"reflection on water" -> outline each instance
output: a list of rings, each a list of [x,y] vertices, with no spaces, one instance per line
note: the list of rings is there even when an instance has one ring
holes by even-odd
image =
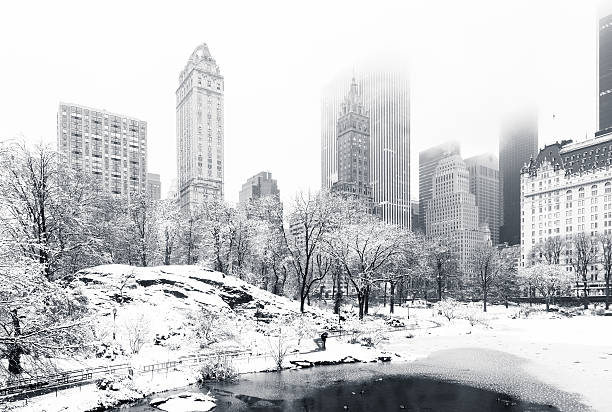
[[[212,384],[199,390],[206,392],[210,390],[217,399],[217,405],[214,412],[261,411],[306,411],[310,412],[355,411],[371,412],[408,411],[472,412],[481,411],[558,411],[551,406],[527,403],[500,393],[480,389],[456,383],[437,380],[421,376],[397,374],[397,369],[380,365],[346,365],[322,367],[298,371],[287,371],[280,373],[263,373],[244,376],[241,380],[233,384]],[[146,411],[159,410],[149,406],[146,402],[130,407],[130,411]],[[194,391],[199,389],[192,387]]]

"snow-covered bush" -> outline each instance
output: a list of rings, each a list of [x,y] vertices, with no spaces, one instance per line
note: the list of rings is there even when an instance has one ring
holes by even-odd
[[[593,312],[594,315],[601,316],[605,315],[605,308],[601,307],[597,308],[595,308]]]
[[[233,381],[238,377],[238,373],[232,362],[231,358],[227,356],[211,356],[205,360],[199,371],[198,382],[201,384],[208,381]]]
[[[353,332],[348,341],[350,344],[358,344],[369,347],[374,347],[387,338],[384,328],[384,322],[374,322],[371,321],[367,322],[356,322],[351,324]]]
[[[484,326],[488,326],[488,325],[482,311],[472,307],[468,307],[461,314],[460,318],[467,320],[472,327],[478,324],[482,324]]]
[[[460,304],[456,300],[448,298],[450,299],[445,299],[439,302],[436,306],[437,311],[449,321],[455,318],[459,315]]]
[[[148,322],[144,314],[134,314],[125,321],[125,328],[127,335],[129,347],[132,354],[137,354],[142,348],[148,339],[150,332],[148,326]]]
[[[268,326],[267,334],[268,338],[267,337],[268,352],[273,359],[277,370],[281,370],[286,356],[289,351],[289,336],[296,334],[288,323],[286,319],[277,319]]]

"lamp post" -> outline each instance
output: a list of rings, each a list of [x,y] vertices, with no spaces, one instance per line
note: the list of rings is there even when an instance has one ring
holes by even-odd
[[[116,320],[117,308],[115,307],[113,307],[113,340],[117,339],[116,338]]]

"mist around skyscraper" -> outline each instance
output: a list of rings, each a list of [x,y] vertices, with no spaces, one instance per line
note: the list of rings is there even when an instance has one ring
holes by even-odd
[[[612,271],[612,0],[383,1],[287,2],[141,2],[69,3],[36,1],[0,4],[0,191],[0,410],[20,412],[135,411],[458,411],[611,411]]]

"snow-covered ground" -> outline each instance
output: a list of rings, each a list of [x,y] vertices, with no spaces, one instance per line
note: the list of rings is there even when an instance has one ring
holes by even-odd
[[[337,325],[337,318],[329,311],[309,306],[306,316],[300,316],[297,302],[265,292],[235,278],[193,267],[134,268],[113,265],[93,268],[81,274],[90,303],[97,313],[97,326],[101,341],[110,342],[112,329],[116,330],[117,342],[128,351],[125,321],[136,318],[147,318],[147,342],[137,355],[122,354],[79,360],[77,365],[119,362],[129,362],[137,368],[146,364],[176,359],[180,356],[204,350],[194,332],[198,326],[197,313],[201,305],[223,312],[218,329],[226,329],[211,346],[218,349],[233,348],[249,351],[253,356],[244,356],[233,360],[234,367],[243,373],[275,369],[272,353],[278,343],[277,335],[270,336],[268,324],[257,321],[256,314],[265,316],[273,326],[280,318],[292,323],[283,336],[288,352],[282,366],[295,368],[315,363],[351,362],[355,359],[367,362],[390,358],[392,362],[408,362],[444,353],[445,361],[451,363],[454,356],[464,362],[461,352],[465,348],[502,351],[518,361],[509,366],[525,376],[564,391],[579,394],[581,402],[599,411],[612,411],[612,401],[607,392],[612,380],[612,317],[594,316],[589,313],[568,318],[557,313],[533,312],[526,318],[519,316],[519,307],[490,306],[487,314],[480,314],[480,306],[461,306],[459,312],[470,313],[471,322],[464,319],[447,319],[435,310],[411,307],[409,320],[406,308],[396,306],[394,317],[411,328],[381,334],[377,331],[388,328],[388,307],[372,309],[376,313],[362,323],[351,317],[342,325],[344,329],[355,328],[362,331],[351,344],[348,337],[328,339],[326,351],[318,350],[314,339],[322,329]],[[84,411],[191,384],[196,381],[197,367],[181,365],[178,369],[159,373],[136,373],[134,379],[118,382],[115,390],[101,390],[92,385],[74,388],[30,399],[27,406],[21,400],[4,406],[21,411]],[[500,365],[487,362],[484,354],[476,369],[485,377]],[[375,349],[361,345],[364,337],[375,341]],[[112,310],[117,307],[117,319],[113,329]],[[65,368],[78,361],[64,363]],[[458,365],[458,370],[471,365]]]

